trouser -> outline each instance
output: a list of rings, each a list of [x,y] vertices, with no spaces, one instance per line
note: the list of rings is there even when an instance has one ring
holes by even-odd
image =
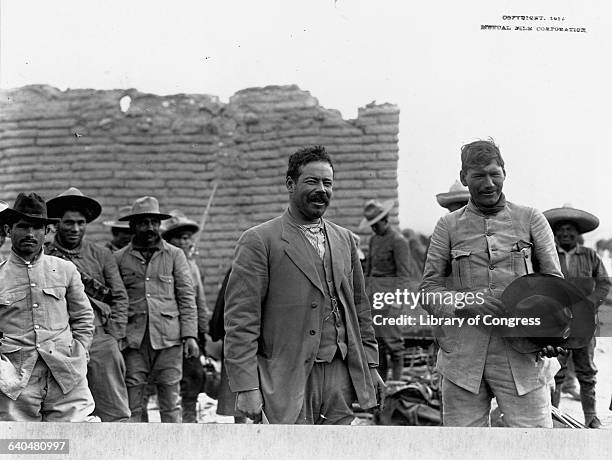
[[[503,415],[504,425],[508,427],[533,427],[552,428],[552,421],[549,386],[545,384],[519,397],[508,359],[503,339],[494,335],[491,337],[481,383],[477,393],[473,393],[457,385],[444,377],[442,382],[443,420],[444,426],[481,427],[490,425],[491,400],[494,396]]]
[[[596,339],[594,337],[589,344],[582,348],[572,350],[570,357],[564,356],[559,356],[558,359],[562,369],[555,375],[555,390],[553,394],[553,406],[558,407],[560,400],[561,387],[565,379],[568,359],[572,360],[574,365],[576,376],[580,385],[580,395],[582,407],[584,415],[587,420],[596,415],[596,395],[595,390],[597,369],[593,360],[596,343]]]
[[[15,401],[0,392],[0,421],[47,422],[80,422],[93,421],[92,413],[94,409],[94,402],[85,375],[68,393],[64,394],[51,372],[43,360],[39,358],[35,365],[27,385]]]
[[[349,425],[354,418],[352,403],[356,401],[357,397],[351,380],[346,362],[337,354],[331,363],[315,363],[306,383],[303,405],[295,424]]]
[[[130,416],[127,387],[125,383],[126,369],[123,357],[119,349],[117,342],[111,335],[106,333],[102,327],[98,326],[93,337],[87,374],[88,384],[95,402],[95,414],[104,422],[114,422],[127,421]]]
[[[401,380],[404,364],[404,340],[400,337],[376,337],[379,353],[379,372],[384,381],[387,381],[388,375],[389,361],[391,365],[392,375],[392,380]]]
[[[141,422],[143,410],[143,391],[150,378],[157,388],[158,401],[161,421],[165,423],[181,423],[179,402],[180,382],[182,375],[182,344],[159,350],[153,350],[147,333],[145,335],[139,349],[129,348],[123,351],[127,370],[126,375],[126,384],[128,392],[129,405],[131,412],[130,422]]]
[[[204,371],[199,357],[194,357],[190,358],[183,358],[183,376],[180,385],[181,402],[182,412],[182,423],[197,423],[197,417],[196,410],[198,395],[202,390],[204,383]]]

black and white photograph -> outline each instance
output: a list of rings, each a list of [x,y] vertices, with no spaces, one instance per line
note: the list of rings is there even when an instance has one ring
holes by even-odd
[[[93,2],[70,0],[0,0],[0,453],[23,459],[35,454],[53,458],[469,458],[480,455],[504,458],[600,458],[611,447],[612,413],[612,213],[610,204],[612,72],[612,7],[600,0],[586,4],[568,0],[437,2],[341,0],[285,1],[142,0]]]

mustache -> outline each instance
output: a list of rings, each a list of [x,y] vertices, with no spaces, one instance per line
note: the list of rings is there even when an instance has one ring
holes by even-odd
[[[329,197],[323,192],[316,192],[309,196],[308,199],[309,202],[319,201],[324,203],[329,206]]]

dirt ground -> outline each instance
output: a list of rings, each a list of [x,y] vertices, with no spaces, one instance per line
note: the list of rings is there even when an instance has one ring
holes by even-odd
[[[594,360],[598,370],[596,391],[597,395],[597,410],[604,429],[612,429],[612,413],[609,409],[612,396],[612,337],[598,337]],[[233,417],[222,416],[216,415],[216,400],[209,398],[206,394],[201,393],[198,402],[198,423],[233,423]],[[584,422],[581,403],[564,394],[560,403],[560,409],[580,422]],[[609,301],[600,307],[599,314],[600,327],[603,334],[609,335],[612,330],[612,301]],[[154,422],[159,422],[159,414],[154,400],[151,400],[149,408],[149,421]]]

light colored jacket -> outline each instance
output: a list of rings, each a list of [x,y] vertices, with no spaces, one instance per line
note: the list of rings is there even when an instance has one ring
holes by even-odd
[[[189,266],[183,251],[161,240],[160,249],[154,253],[148,264],[140,252],[133,248],[132,243],[114,253],[129,299],[127,333],[127,348],[139,348],[143,339],[146,327],[148,322],[151,346],[156,350],[181,344],[181,340],[189,337],[197,338],[197,317],[193,283]]]
[[[313,262],[309,245],[292,217],[286,211],[284,215],[247,230],[238,242],[225,296],[225,362],[231,390],[235,392],[259,388],[263,396],[266,415],[271,423],[295,423],[303,403],[305,385],[314,363],[321,339],[325,291]],[[364,279],[355,243],[349,231],[325,220],[324,224],[331,253],[334,284],[344,311],[348,351],[346,361],[356,395],[362,408],[371,408],[377,403],[369,367],[378,365],[378,351],[371,320],[370,307],[364,288]]]
[[[503,291],[514,279],[528,273],[537,272],[563,277],[551,229],[542,213],[532,208],[518,205],[508,202],[503,210],[494,215],[485,216],[470,200],[467,206],[440,218],[432,236],[425,267],[423,280],[420,287],[426,293],[443,292],[483,292],[500,298]],[[433,330],[440,347],[437,365],[442,375],[457,385],[477,394],[483,373],[492,326],[469,326],[465,324],[461,327],[453,326],[438,327]],[[505,341],[510,366],[518,394],[523,395],[541,386],[552,378],[559,368],[558,360],[551,359],[536,360],[536,354],[522,354],[516,351]],[[424,302],[423,307],[435,316],[452,317],[455,306],[451,304],[445,305],[438,302]]]
[[[88,349],[91,345],[94,331],[94,312],[85,294],[81,278],[75,266],[70,262],[42,253],[29,265],[12,251],[7,260],[0,264],[0,329],[5,335],[0,349],[0,353],[12,363],[20,379],[19,384],[12,388],[0,388],[9,398],[16,399],[27,384],[37,359],[43,359],[65,395],[87,374]]]

